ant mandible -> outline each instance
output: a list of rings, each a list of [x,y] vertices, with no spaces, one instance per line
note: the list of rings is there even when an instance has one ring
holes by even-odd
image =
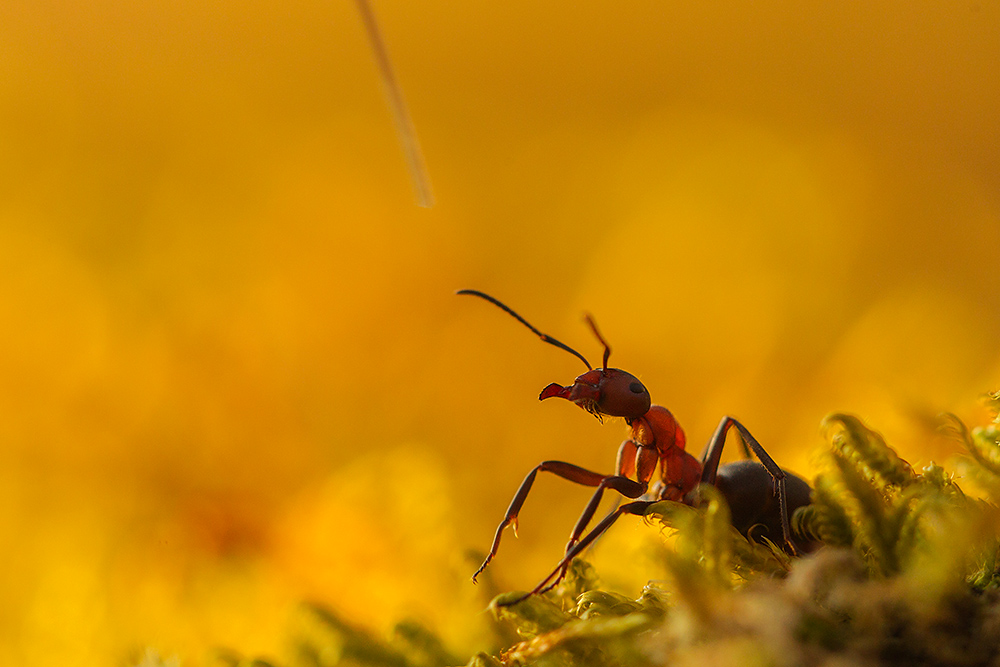
[[[585,321],[604,348],[602,369],[594,369],[582,354],[540,331],[499,300],[478,290],[461,290],[456,293],[483,298],[514,317],[544,341],[577,356],[589,369],[566,387],[553,382],[542,390],[539,400],[556,397],[571,401],[601,420],[604,416],[625,418],[630,434],[618,450],[615,475],[603,475],[563,461],[545,461],[536,466],[522,482],[496,531],[490,552],[473,576],[473,583],[496,555],[504,529],[510,525],[516,533],[518,516],[538,472],[549,472],[572,482],[597,488],[572,531],[563,556],[557,567],[530,592],[503,605],[511,605],[554,588],[564,577],[571,561],[609,528],[623,513],[643,516],[651,505],[667,499],[694,506],[698,501],[697,487],[702,483],[716,486],[730,505],[732,524],[749,539],[751,530],[760,526],[773,537],[780,533],[782,549],[794,556],[799,551],[792,539],[788,515],[810,502],[811,488],[803,479],[782,470],[742,424],[728,415],[722,419],[699,460],[685,450],[686,436],[670,412],[664,407],[652,404],[649,392],[633,374],[607,366],[611,349],[588,314]],[[760,461],[744,460],[719,466],[728,429],[736,428],[746,446]],[[635,501],[617,507],[584,536],[607,488]],[[658,467],[660,479],[649,485]]]

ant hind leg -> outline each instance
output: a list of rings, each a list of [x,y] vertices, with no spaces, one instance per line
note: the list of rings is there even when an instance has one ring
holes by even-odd
[[[720,422],[702,455],[703,474],[700,482],[715,486],[719,467],[727,433],[731,427],[735,427],[741,438],[745,448],[753,452],[773,480],[774,494],[778,498],[780,519],[784,543],[793,555],[797,555],[798,551],[791,538],[791,532],[788,515],[788,505],[785,480],[787,476],[744,425],[731,417],[725,416]]]

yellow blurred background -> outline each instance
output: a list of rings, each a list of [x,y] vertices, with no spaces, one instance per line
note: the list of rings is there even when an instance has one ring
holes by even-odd
[[[591,311],[614,348],[612,364],[634,372],[683,424],[696,455],[723,414],[740,417],[781,464],[808,474],[822,416],[837,409],[861,415],[915,465],[955,454],[954,444],[930,437],[934,414],[948,409],[975,421],[977,395],[1000,385],[1000,6],[990,2],[781,2],[495,3],[378,1],[374,6],[424,148],[438,205],[418,209],[360,20],[352,2],[231,3],[14,0],[0,4],[0,461],[0,663],[23,665],[129,664],[147,647],[198,665],[213,646],[281,657],[291,609],[311,598],[380,633],[405,616],[435,627],[459,655],[483,647],[483,591],[472,587],[468,548],[484,549],[521,477],[541,459],[561,459],[609,472],[624,428],[598,422],[568,403],[535,401],[547,382],[569,383],[584,368],[484,302],[452,296],[458,287],[487,290],[597,363],[601,352],[580,319]],[[493,569],[501,588],[526,588],[554,564],[589,491],[541,478],[522,515],[520,540],[508,536]],[[625,543],[652,529],[625,520],[598,552],[627,588],[652,576]]]

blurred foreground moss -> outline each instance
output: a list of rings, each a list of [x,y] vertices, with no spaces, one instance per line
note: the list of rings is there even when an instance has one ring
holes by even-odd
[[[964,444],[969,454],[956,463],[958,472],[982,491],[982,499],[966,495],[949,472],[933,463],[918,472],[886,445],[881,436],[850,415],[834,414],[824,420],[823,430],[829,445],[823,472],[815,479],[813,504],[799,510],[791,520],[797,536],[826,544],[816,552],[795,560],[763,538],[760,544],[748,542],[729,524],[729,509],[715,489],[705,489],[703,507],[695,509],[667,501],[651,507],[646,520],[664,526],[673,537],[665,556],[668,581],[647,584],[637,599],[600,589],[594,569],[582,559],[574,562],[565,580],[551,592],[508,607],[498,606],[518,593],[499,594],[489,606],[497,625],[497,646],[468,660],[451,655],[433,632],[415,623],[402,623],[385,639],[348,624],[321,606],[305,606],[289,664],[299,667],[330,667],[341,665],[400,667],[527,665],[571,667],[578,665],[991,665],[1000,667],[1000,421],[1000,396],[993,395],[994,423],[971,431],[954,416],[945,416],[943,428]],[[230,657],[222,662],[236,667],[255,663]]]

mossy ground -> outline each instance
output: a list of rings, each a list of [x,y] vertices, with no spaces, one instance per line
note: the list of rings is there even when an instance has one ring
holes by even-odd
[[[676,532],[665,558],[669,580],[648,584],[636,600],[600,588],[596,571],[584,560],[575,560],[565,580],[553,591],[509,607],[497,605],[518,593],[500,594],[490,606],[495,622],[495,649],[470,657],[453,656],[434,633],[416,623],[398,624],[391,638],[382,638],[348,624],[320,605],[304,605],[288,663],[300,667],[364,666],[425,667],[452,665],[672,665],[1000,665],[1000,416],[990,425],[970,430],[954,417],[943,417],[943,427],[963,442],[969,454],[956,464],[962,479],[974,482],[982,497],[966,495],[951,472],[932,464],[917,472],[856,417],[838,414],[826,418],[823,428],[830,445],[824,472],[814,480],[814,503],[792,517],[796,534],[821,541],[825,546],[806,556],[792,559],[770,543],[752,544],[730,527],[726,503],[710,488],[700,509],[665,502],[652,507],[646,518]],[[218,663],[235,666],[271,664],[220,652]],[[1000,394],[989,398],[995,411],[1000,405]]]

